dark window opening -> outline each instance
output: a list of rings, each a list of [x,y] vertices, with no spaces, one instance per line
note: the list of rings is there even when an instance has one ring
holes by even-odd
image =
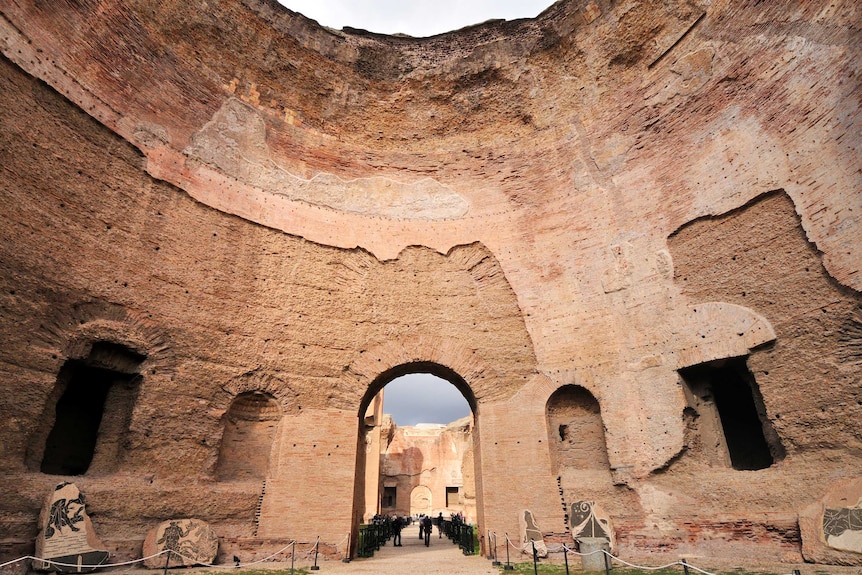
[[[394,508],[396,505],[396,487],[384,487],[384,491],[382,499],[382,508]]]
[[[459,501],[459,487],[446,487],[446,507],[452,507],[458,505]]]
[[[42,473],[57,475],[82,475],[89,470],[94,459],[100,457],[104,472],[115,464],[121,448],[121,436],[127,428],[135,395],[135,385],[139,377],[136,372],[145,357],[120,345],[97,341],[86,359],[66,361],[58,376],[58,387],[62,392],[56,402],[53,424],[45,440],[40,467]]]
[[[780,443],[767,417],[764,405],[755,381],[743,358],[708,363],[683,369],[679,372],[698,404],[695,408],[698,412],[713,410],[717,416],[731,466],[738,470],[755,470],[769,468],[783,453]]]

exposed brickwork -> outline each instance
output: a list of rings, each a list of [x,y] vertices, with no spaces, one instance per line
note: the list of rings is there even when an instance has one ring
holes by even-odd
[[[169,517],[206,520],[231,547],[261,554],[295,538],[335,549],[367,511],[363,411],[390,376],[418,369],[448,374],[473,406],[476,513],[481,532],[517,533],[517,513],[528,508],[549,535],[566,533],[559,489],[567,500],[596,500],[613,520],[620,552],[801,559],[795,517],[835,486],[860,475],[860,295],[862,285],[858,7],[854,1],[728,3],[691,0],[624,2],[564,0],[533,20],[491,23],[424,40],[328,31],[268,0],[165,2],[126,0],[110,3],[0,3],[0,382],[0,477],[11,492],[0,504],[0,550],[29,549],[42,500],[59,478],[39,472],[70,362],[92,362],[92,344],[105,341],[144,358],[126,389],[108,394],[107,416],[90,470],[77,478],[98,534],[119,558],[134,555],[147,530]],[[710,440],[677,370],[731,358],[748,367],[765,433],[785,450],[768,468],[738,472],[705,452]],[[568,384],[584,389],[597,401],[607,454],[602,467],[554,473],[548,400]],[[269,395],[280,410],[264,480],[218,476],[228,413],[237,397],[250,391]],[[819,548],[818,561],[838,560]]]

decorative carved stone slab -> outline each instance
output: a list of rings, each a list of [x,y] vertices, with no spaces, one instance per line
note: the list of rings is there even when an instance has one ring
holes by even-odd
[[[531,542],[534,542],[537,556],[543,558],[548,556],[548,550],[534,516],[532,512],[528,510],[523,510],[519,516],[519,524],[521,540],[521,544],[524,548],[523,553],[528,554],[532,554],[532,547]]]
[[[169,562],[166,553],[144,561],[145,566],[149,568],[164,568],[167,561],[168,567],[189,566],[201,564],[212,564],[217,556],[218,548],[218,538],[213,529],[206,523],[197,519],[176,519],[163,522],[148,532],[143,547],[143,557],[150,557],[162,551],[172,551]]]
[[[849,565],[862,565],[862,477],[836,484],[818,501],[804,509],[799,516],[799,522],[803,545],[802,549],[804,560],[819,563]]]
[[[577,501],[571,505],[569,516],[572,536],[575,541],[581,538],[604,538],[608,540],[611,552],[613,552],[615,545],[614,533],[609,515],[594,501]]]
[[[85,510],[85,499],[75,484],[65,482],[58,485],[46,500],[39,517],[39,533],[36,539],[36,557],[52,562],[34,560],[34,569],[67,573],[80,573],[93,571],[96,567],[106,562],[109,555],[108,551],[99,549],[104,546],[95,534],[92,523]]]

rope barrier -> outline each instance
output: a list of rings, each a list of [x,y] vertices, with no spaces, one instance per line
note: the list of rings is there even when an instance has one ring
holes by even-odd
[[[582,553],[564,544],[559,544],[559,547],[552,547],[546,546],[548,553],[569,553],[583,557],[593,555],[597,553],[602,553],[610,559],[615,560],[628,567],[638,569],[650,571],[657,571],[679,565],[698,572],[704,575],[716,575],[716,574],[697,567],[684,561],[677,561],[659,566],[650,566],[640,565],[628,562],[618,557],[603,549],[597,549],[593,551]],[[514,544],[506,533],[507,545],[516,550],[522,552],[527,549],[527,545],[520,547]],[[796,573],[789,573],[788,575],[796,575]]]
[[[19,562],[29,560],[39,561],[43,563],[57,566],[90,569],[126,566],[156,558],[170,552],[189,561],[195,565],[213,568],[234,569],[241,567],[246,567],[267,562],[298,542],[292,539],[287,545],[266,557],[252,562],[230,565],[211,564],[198,561],[179,552],[167,549],[146,557],[128,561],[115,563],[89,564],[65,563],[29,555],[25,556],[0,564],[0,569]],[[704,575],[717,575],[683,561],[677,561],[659,566],[648,566],[631,563],[620,558],[603,549],[582,553],[569,547],[564,544],[560,544],[559,548],[546,547],[549,553],[569,553],[580,556],[588,556],[597,553],[604,553],[610,560],[615,560],[628,567],[651,571],[657,571],[679,565],[683,565]],[[303,543],[311,545],[305,553],[304,557],[308,559],[312,552],[317,551],[319,544],[319,539],[313,543]],[[520,547],[514,544],[506,533],[505,535],[507,546],[521,552],[527,549],[526,545]],[[336,549],[349,539],[349,534],[336,545]],[[785,575],[795,575],[791,573]]]

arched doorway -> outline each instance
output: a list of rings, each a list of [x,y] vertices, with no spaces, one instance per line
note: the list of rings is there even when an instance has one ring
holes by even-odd
[[[480,516],[480,500],[476,489],[480,461],[478,455],[478,421],[475,397],[465,380],[450,368],[429,362],[416,362],[395,367],[379,375],[369,387],[360,406],[353,521],[353,532],[357,533],[360,524],[368,521],[377,513],[402,516],[424,514],[436,516],[441,513],[446,517],[457,512],[475,524]],[[399,427],[383,409],[383,388],[398,379],[413,374],[425,374],[439,378],[444,386],[454,387],[467,408],[466,416],[448,423],[415,423]]]

